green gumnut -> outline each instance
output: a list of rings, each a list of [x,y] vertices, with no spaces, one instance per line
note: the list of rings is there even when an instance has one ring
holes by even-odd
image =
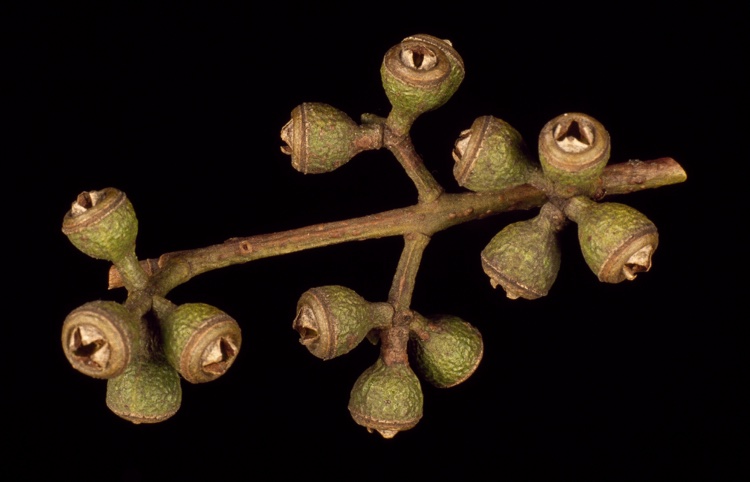
[[[121,260],[127,255],[134,252],[138,226],[137,219],[132,205],[123,192],[115,188],[106,188],[99,191],[91,191],[81,193],[63,219],[62,231],[77,248],[84,253],[94,258],[108,260],[114,262]]]
[[[401,43],[391,48],[385,55],[381,67],[381,78],[386,95],[398,115],[405,117],[404,124],[408,124],[421,114],[439,107],[449,100],[458,88],[465,75],[463,60],[449,42],[429,35],[420,34],[405,38]]]
[[[291,156],[292,165],[297,170],[306,174],[311,174],[330,172],[345,164],[355,155],[361,151],[362,147],[356,142],[360,134],[360,127],[345,113],[329,105],[321,103],[303,103],[295,108],[292,112],[290,121],[282,128],[281,137],[286,144],[281,151]]]
[[[100,301],[88,302],[74,310],[64,320],[62,331],[62,346],[67,359],[76,370],[91,377],[107,379],[120,375],[130,363],[138,332],[138,320],[121,304],[111,301]]]
[[[592,194],[596,189],[596,184],[610,157],[610,136],[602,124],[592,117],[581,113],[566,113],[551,120],[542,129],[539,136],[539,155],[542,168],[546,178],[555,184],[559,195],[565,197],[580,194]]]
[[[222,375],[231,367],[239,353],[242,341],[241,330],[236,320],[217,308],[204,303],[188,303],[175,307],[161,323],[164,352],[169,363],[190,383],[201,383],[214,380]]]
[[[520,133],[503,120],[490,116],[484,116],[476,119],[470,128],[462,132],[455,144],[453,155],[455,162],[453,173],[459,185],[476,192],[496,191],[527,182],[533,166],[527,154],[527,150]]]
[[[384,438],[392,438],[399,432],[413,428],[423,416],[423,396],[419,380],[407,363],[395,363],[388,365],[380,358],[376,363],[365,371],[357,380],[351,392],[348,408],[352,417],[356,423],[366,428],[371,432],[376,429]]]
[[[537,217],[511,224],[502,229],[490,242],[481,253],[482,267],[489,277],[493,288],[500,284],[506,292],[508,298],[515,299],[520,297],[531,300],[547,295],[556,278],[560,265],[561,257],[557,232],[561,227],[564,218],[557,208],[548,203],[544,206]]]
[[[582,252],[587,264],[602,282],[613,283],[635,279],[637,273],[650,270],[652,263],[652,256],[658,245],[658,232],[656,226],[644,215],[632,207],[622,204],[609,202],[605,203],[597,203],[585,197],[575,197],[569,201],[565,211],[578,225],[578,237]]]
[[[354,291],[344,286],[332,285],[309,289],[301,296],[297,305],[297,315],[292,326],[300,334],[300,342],[314,355],[325,361],[349,352],[359,344],[372,329],[388,325],[393,315],[393,308],[385,303],[370,303]]]
[[[107,385],[106,403],[110,410],[119,416],[136,424],[145,423],[156,423],[166,420],[175,414],[181,405],[182,394],[179,374],[167,362],[163,357],[157,355],[152,358],[144,357],[134,360],[121,375],[108,380]]]
[[[483,341],[480,332],[469,323],[456,316],[444,315],[415,325],[410,333],[410,347],[416,368],[426,381],[439,388],[447,388],[460,384],[471,376],[477,368],[483,356]]]

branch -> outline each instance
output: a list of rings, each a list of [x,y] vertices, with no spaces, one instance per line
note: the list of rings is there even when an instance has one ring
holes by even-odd
[[[642,190],[656,188],[671,184],[681,183],[687,180],[687,174],[673,158],[665,157],[649,161],[631,160],[624,163],[610,165],[604,171],[601,178],[606,195],[625,194]]]
[[[521,185],[493,193],[476,193],[442,194],[435,201],[343,221],[330,222],[276,233],[229,239],[224,243],[203,248],[167,253],[161,256],[155,264],[153,259],[140,261],[152,275],[155,294],[165,295],[172,289],[200,274],[223,267],[304,250],[354,241],[404,235],[411,232],[417,232],[428,236],[456,225],[513,210],[523,210],[541,206],[548,198],[542,190],[528,185]],[[687,179],[686,171],[672,158],[661,158],[650,161],[633,161],[607,166],[601,178],[604,195],[623,194],[681,183]],[[122,287],[122,283],[114,267],[110,275],[110,288]]]

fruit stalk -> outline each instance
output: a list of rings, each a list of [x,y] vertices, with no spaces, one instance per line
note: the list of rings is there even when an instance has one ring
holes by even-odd
[[[419,194],[419,202],[423,203],[430,202],[436,199],[443,193],[443,189],[426,167],[423,161],[416,151],[409,135],[398,136],[386,126],[385,130],[384,141],[385,146],[396,158],[400,163],[409,177],[415,185]]]
[[[395,310],[392,327],[382,330],[380,334],[381,342],[381,356],[387,365],[394,363],[408,363],[407,347],[409,336],[409,326],[413,317],[410,307],[417,274],[424,250],[429,243],[430,237],[420,233],[415,232],[404,235],[405,245],[400,258],[389,294],[388,300]]]

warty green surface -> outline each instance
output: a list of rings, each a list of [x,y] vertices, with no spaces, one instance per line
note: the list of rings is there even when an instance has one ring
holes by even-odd
[[[560,250],[556,234],[547,221],[538,216],[535,218],[511,224],[502,229],[490,242],[481,253],[482,264],[485,272],[489,277],[505,287],[504,283],[509,283],[519,288],[517,294],[528,299],[534,299],[546,295],[556,279],[561,260]]]
[[[311,351],[315,350],[314,354],[324,359],[330,359],[346,353],[356,347],[373,327],[372,311],[371,304],[354,291],[346,287],[337,285],[312,288],[303,294],[298,303],[298,312],[305,303],[313,308],[319,328],[320,341],[310,346]]]
[[[177,369],[180,365],[180,359],[184,348],[192,336],[204,325],[206,321],[218,316],[226,316],[224,312],[213,306],[202,303],[186,303],[175,308],[161,324],[163,342],[165,354],[170,363]]]
[[[210,373],[204,370],[202,361],[203,351],[214,341],[221,337],[230,338],[236,350],[240,350],[241,342],[241,334],[238,323],[221,310],[208,304],[198,303],[188,303],[179,306],[172,311],[162,323],[162,334],[164,351],[168,361],[184,378],[192,383],[197,383],[210,381],[218,377],[221,373]]]
[[[295,168],[304,173],[323,173],[332,171],[349,161],[359,150],[353,145],[359,132],[359,126],[345,113],[329,105],[320,103],[306,103],[296,107],[300,112],[293,112],[294,134],[292,163]],[[299,142],[295,139],[299,135]]]
[[[608,202],[604,203],[596,203],[592,201],[589,206],[576,221],[578,225],[578,237],[584,259],[595,274],[600,275],[602,269],[611,257],[615,255],[629,242],[651,232],[656,237],[656,226],[644,215],[637,210],[624,204]]]
[[[572,112],[561,115],[549,121],[542,129],[539,136],[538,149],[541,166],[547,180],[554,183],[560,193],[577,193],[592,194],[596,187],[596,183],[603,171],[609,159],[611,151],[610,136],[602,124],[592,117],[585,114]],[[594,139],[589,148],[578,153],[567,152],[560,147],[554,137],[555,125],[562,123],[570,126],[572,122],[589,125],[594,133]]]
[[[381,65],[381,78],[383,87],[388,98],[393,107],[409,117],[415,117],[421,114],[439,107],[446,103],[460,86],[465,74],[462,59],[452,48],[441,39],[427,35],[417,35],[404,39],[404,42],[423,45],[438,54],[439,62],[449,62],[449,73],[441,82],[429,84],[421,84],[405,81],[396,77],[387,67],[385,61]],[[391,49],[401,49],[403,44],[399,44]]]
[[[547,167],[544,171],[545,176],[548,180],[561,187],[574,189],[574,192],[588,193],[593,190],[595,183],[601,174],[604,166],[601,167],[595,166],[576,172],[570,172],[554,168]],[[549,166],[547,158],[541,151],[539,155],[542,166]],[[568,192],[564,190],[560,192]]]
[[[526,153],[524,142],[520,134],[511,126],[503,120],[490,116],[484,116],[475,120],[471,127],[471,138],[462,159],[454,165],[454,176],[460,185],[475,192],[483,192],[498,191],[514,185],[522,184],[527,181],[532,164]]]
[[[160,356],[156,356],[152,359],[141,358],[133,361],[120,376],[108,380],[107,387],[106,404],[116,415],[136,423],[153,423],[162,421],[174,415],[180,407],[182,395],[179,374]]]
[[[382,67],[382,80],[384,89],[389,100],[394,107],[410,114],[421,114],[438,108],[447,102],[457,89],[464,76],[454,72],[453,71],[445,83],[429,87],[415,86],[402,82],[388,75]]]
[[[357,379],[350,395],[349,410],[354,420],[360,425],[377,430],[405,430],[413,427],[422,418],[423,402],[423,396],[419,380],[407,364],[395,363],[391,365],[387,365],[379,358],[376,363],[369,368]]]
[[[411,341],[412,353],[417,369],[426,381],[439,388],[446,388],[454,386],[464,381],[473,374],[481,360],[483,353],[483,342],[481,334],[475,327],[456,316],[443,316],[427,324],[426,329],[429,338],[424,340],[412,332]]]
[[[89,225],[75,231],[66,233],[69,239],[79,250],[96,259],[105,259],[111,261],[117,261],[130,252],[134,250],[138,229],[138,222],[132,204],[126,199],[122,203],[105,215]],[[112,188],[105,191],[117,191]],[[95,210],[98,206],[94,206],[91,210]]]

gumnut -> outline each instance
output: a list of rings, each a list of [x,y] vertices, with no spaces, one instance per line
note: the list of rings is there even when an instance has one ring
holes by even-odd
[[[385,54],[381,67],[381,77],[385,92],[395,111],[406,118],[406,123],[413,122],[420,114],[438,108],[448,101],[458,88],[464,77],[465,73],[463,60],[448,40],[444,40],[428,35],[420,34],[405,38],[402,42],[392,48]]]
[[[83,192],[78,197],[64,217],[62,231],[77,248],[84,253],[94,258],[108,260],[114,262],[121,260],[125,256],[134,252],[138,227],[138,223],[132,205],[123,192],[115,188],[106,188],[102,190]]]
[[[62,346],[67,359],[76,370],[91,377],[105,379],[117,376],[123,372],[130,362],[133,348],[138,332],[138,320],[121,304],[111,301],[93,301],[76,308],[65,319],[62,330]]]
[[[186,303],[175,308],[162,320],[161,326],[164,352],[168,361],[189,383],[201,383],[214,380],[222,375],[232,366],[238,355],[242,341],[241,330],[237,321],[215,306],[201,303]]]
[[[300,342],[314,355],[324,360],[328,360],[351,351],[364,339],[371,330],[390,325],[394,310],[388,303],[371,303],[349,288],[337,285],[330,285],[310,289],[301,295],[297,305],[297,314],[292,326],[300,334]]]
[[[291,156],[292,167],[305,174],[314,174],[330,172],[340,167],[361,151],[372,147],[368,128],[360,127],[345,113],[329,105],[321,103],[303,103],[293,109],[289,122],[282,128],[281,137],[286,144],[281,148],[282,152]]]
[[[493,287],[500,285],[506,291],[507,297],[512,299],[523,298],[531,300],[546,296],[557,277],[561,260],[560,248],[557,233],[564,224],[565,218],[562,212],[550,203],[546,203],[535,218],[508,225],[499,232],[482,251],[481,258],[483,269],[488,276]]]
[[[171,365],[159,353],[149,357],[143,355],[136,357],[121,375],[108,380],[107,384],[106,403],[109,409],[117,415],[136,424],[161,422],[173,416],[178,410],[181,404],[182,394],[179,375]]]
[[[644,215],[630,206],[614,202],[598,203],[582,196],[570,199],[565,209],[565,214],[578,224],[578,237],[582,252],[587,264],[602,282],[617,283],[626,280],[633,280],[639,272],[648,272],[652,264],[652,256],[658,245],[658,232],[656,226]]]
[[[419,380],[407,363],[398,363],[386,364],[381,358],[369,368],[357,379],[351,392],[348,408],[352,417],[356,423],[367,428],[369,432],[377,431],[385,438],[392,438],[399,432],[413,428],[421,418],[423,413],[423,396]]]
[[[453,171],[455,178],[461,186],[476,192],[496,191],[527,182],[533,165],[528,156],[525,144],[520,134],[506,122],[493,116],[484,116],[476,119],[470,128],[462,132],[456,142],[453,152],[455,163]]]
[[[566,113],[551,120],[542,129],[539,136],[539,155],[542,169],[547,179],[558,185],[562,189],[580,193],[589,194],[596,189],[596,183],[610,157],[610,136],[602,124],[592,117],[581,113]]]
[[[416,317],[416,321],[412,324],[410,334],[410,352],[415,363],[415,368],[426,381],[439,388],[447,388],[460,384],[471,376],[477,368],[483,356],[483,342],[481,334],[475,327],[458,317],[449,315],[443,315],[428,320],[421,317]]]

